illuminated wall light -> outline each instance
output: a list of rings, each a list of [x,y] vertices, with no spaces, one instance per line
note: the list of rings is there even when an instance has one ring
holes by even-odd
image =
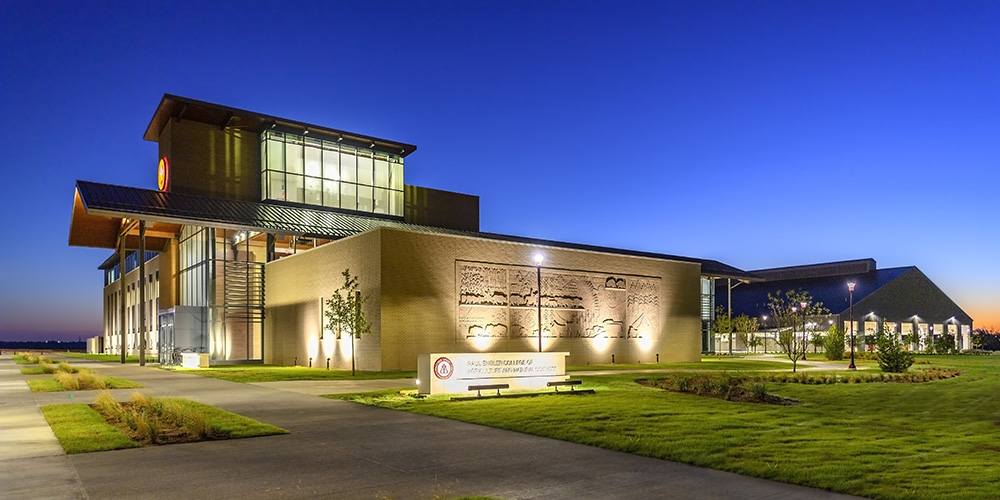
[[[652,336],[647,333],[640,331],[639,335],[638,344],[639,349],[643,352],[649,352],[653,346],[653,341]]]
[[[606,335],[602,335],[591,339],[591,346],[593,350],[599,353],[603,353],[607,351],[611,344],[610,338]]]
[[[494,343],[493,339],[491,337],[484,335],[485,331],[482,327],[477,327],[474,331],[475,336],[471,340],[474,349],[481,352],[489,349]]]

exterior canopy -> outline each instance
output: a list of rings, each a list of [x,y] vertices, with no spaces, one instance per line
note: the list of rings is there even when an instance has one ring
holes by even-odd
[[[161,132],[170,119],[181,120],[187,119],[216,125],[221,129],[229,128],[244,129],[259,133],[267,128],[271,128],[309,134],[376,150],[405,156],[416,150],[417,146],[379,138],[272,116],[173,95],[165,94],[161,100],[143,136],[144,140],[157,142]]]
[[[130,219],[153,221],[155,229],[169,227],[170,233],[147,233],[147,249],[160,250],[185,224],[280,234],[338,239],[382,227],[386,227],[442,234],[458,235],[571,249],[701,264],[703,275],[756,281],[756,276],[718,261],[547,240],[526,238],[482,232],[473,232],[411,224],[369,216],[289,206],[272,203],[222,199],[82,181],[77,181],[69,245],[116,249],[118,235]],[[139,248],[136,237],[126,239],[126,248]]]

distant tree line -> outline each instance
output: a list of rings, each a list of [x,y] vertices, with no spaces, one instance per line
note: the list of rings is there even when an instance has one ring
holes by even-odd
[[[973,348],[988,351],[1000,351],[1000,332],[989,329],[975,329],[972,334],[972,338]]]
[[[27,349],[71,351],[85,351],[86,347],[86,341],[0,341],[0,349]]]

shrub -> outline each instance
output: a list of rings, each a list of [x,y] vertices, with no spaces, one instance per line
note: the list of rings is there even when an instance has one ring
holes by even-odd
[[[762,381],[758,381],[760,382],[755,382],[750,385],[750,393],[753,398],[758,401],[765,401],[767,396],[767,385]]]
[[[907,371],[914,362],[914,358],[913,354],[906,350],[900,340],[893,334],[883,334],[878,341],[878,346],[877,359],[881,370],[886,373],[902,373]]]
[[[675,385],[678,391],[683,392],[689,392],[691,389],[691,376],[685,375],[679,375],[675,380]]]
[[[845,335],[842,329],[833,324],[830,328],[827,334],[823,339],[823,346],[827,360],[841,360],[844,358],[845,348]]]

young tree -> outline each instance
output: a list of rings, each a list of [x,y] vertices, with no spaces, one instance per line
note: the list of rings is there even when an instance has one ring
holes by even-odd
[[[878,335],[877,343],[878,351],[876,356],[880,367],[883,372],[894,373],[901,373],[907,371],[914,362],[914,355],[905,349],[902,343],[890,326],[884,324],[883,331]]]
[[[362,308],[363,304],[369,300],[370,296],[363,296],[359,288],[358,278],[350,274],[349,269],[345,269],[342,274],[344,278],[344,284],[333,293],[330,298],[326,300],[326,309],[325,313],[327,330],[336,332],[337,338],[341,338],[341,333],[345,332],[351,335],[351,346],[352,376],[356,374],[356,359],[354,343],[354,339],[371,332],[371,325],[367,320]]]
[[[869,333],[863,336],[864,341],[866,348],[867,352],[874,352],[876,348],[879,337],[879,335],[876,335],[873,331],[869,330]]]
[[[906,348],[911,346],[914,350],[918,348],[920,337],[918,331],[912,330],[908,333],[902,336],[902,340]]]
[[[803,318],[828,315],[828,310],[818,301],[814,301],[808,291],[793,289],[783,293],[779,289],[775,295],[768,293],[768,306],[773,320],[777,328],[777,342],[779,347],[793,363],[793,372],[797,371],[797,361],[805,356],[808,343],[805,338],[804,328],[800,336],[796,329],[804,324]],[[805,312],[802,311],[802,303],[805,303]]]
[[[845,352],[845,334],[842,328],[835,325],[831,325],[826,336],[823,338],[825,355],[828,360],[842,360]]]
[[[754,342],[753,334],[759,330],[759,322],[756,317],[751,317],[745,314],[742,314],[733,319],[733,327],[735,330],[738,338],[747,348],[756,347],[757,343]]]
[[[717,306],[714,324],[714,332],[721,335],[729,335],[729,351],[732,352],[732,320],[728,315],[724,307],[720,306]]]
[[[815,330],[812,330],[812,337],[809,342],[813,345],[814,353],[818,353],[818,348],[825,346],[826,338],[825,334]]]
[[[955,336],[948,333],[943,334],[935,340],[934,345],[935,351],[940,354],[953,353],[957,350]]]

